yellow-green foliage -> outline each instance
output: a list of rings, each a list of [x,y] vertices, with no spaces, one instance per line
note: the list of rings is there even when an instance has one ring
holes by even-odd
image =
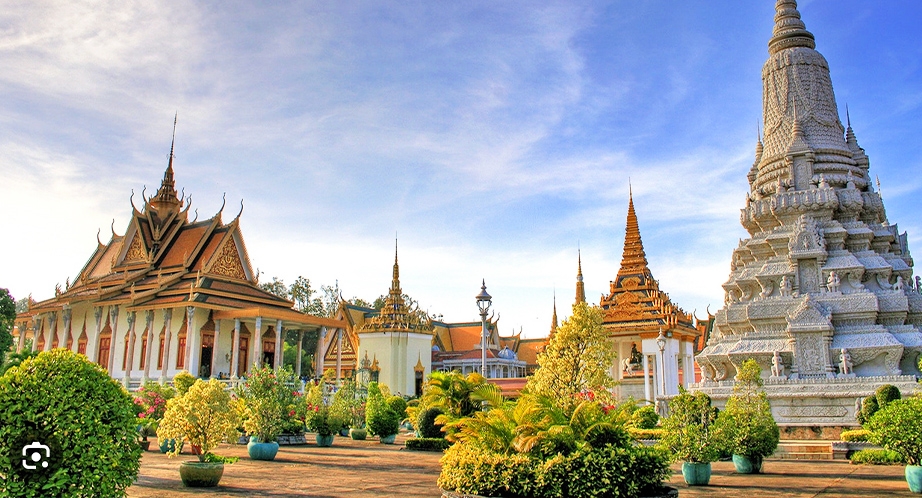
[[[224,388],[224,384],[215,379],[206,382],[199,379],[189,389],[186,394],[169,400],[164,418],[161,422],[157,431],[158,439],[188,439],[190,443],[201,449],[200,461],[205,461],[210,453],[225,439],[232,440],[236,439],[239,420],[237,413],[231,405],[231,398]],[[176,456],[181,446],[176,444],[176,449],[168,455]]]
[[[858,429],[854,430],[849,430],[843,431],[840,435],[840,440],[847,442],[867,442],[869,437],[870,431],[865,429]]]
[[[658,440],[663,436],[663,431],[661,428],[645,429],[640,429],[632,427],[628,427],[627,430],[630,435],[636,440]]]
[[[187,371],[183,370],[175,375],[173,379],[174,386],[178,394],[181,395],[185,394],[188,390],[195,382],[196,378]]]
[[[527,382],[526,391],[548,396],[556,400],[564,409],[571,409],[577,402],[575,396],[581,392],[592,391],[604,391],[615,383],[609,374],[609,368],[614,362],[616,356],[610,342],[607,330],[602,327],[602,314],[600,309],[582,302],[574,305],[572,309],[572,315],[559,326],[544,352],[538,356],[539,367],[533,376]]]
[[[897,453],[893,451],[885,449],[865,449],[853,453],[850,457],[850,463],[858,465],[904,465],[902,457]]]

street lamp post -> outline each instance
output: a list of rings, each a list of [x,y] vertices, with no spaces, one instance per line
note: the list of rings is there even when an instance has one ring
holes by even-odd
[[[487,314],[491,305],[491,296],[486,292],[485,279],[482,282],[481,292],[476,296],[476,300],[482,322],[482,357],[481,374],[486,378],[486,360],[487,338]]]

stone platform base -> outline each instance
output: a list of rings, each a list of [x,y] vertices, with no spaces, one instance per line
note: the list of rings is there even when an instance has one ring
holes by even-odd
[[[830,441],[812,440],[782,440],[776,450],[769,458],[789,460],[848,460],[852,453],[864,449],[880,449],[871,443],[857,442]]]
[[[878,387],[887,384],[897,386],[904,397],[919,392],[920,387],[915,376],[909,375],[894,376],[802,379],[774,379],[766,380],[764,387],[771,405],[772,414],[779,426],[790,427],[804,427],[800,432],[782,433],[782,438],[815,439],[819,438],[836,439],[843,428],[857,426],[856,411],[864,398],[873,395]],[[714,405],[722,409],[733,390],[734,381],[707,381],[692,385],[691,390],[704,392],[712,398]],[[830,429],[816,429],[825,427]]]

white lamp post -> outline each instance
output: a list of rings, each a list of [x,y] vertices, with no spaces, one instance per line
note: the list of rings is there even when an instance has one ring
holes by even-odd
[[[491,305],[491,296],[486,292],[485,279],[482,282],[481,292],[476,297],[476,301],[482,321],[482,363],[481,374],[487,378],[486,369],[487,330],[487,314]]]
[[[660,327],[658,336],[656,340],[656,343],[659,349],[661,358],[660,370],[659,375],[661,379],[661,396],[665,396],[665,389],[666,385],[665,372],[666,369],[664,352],[666,344],[666,339],[664,335],[661,327]]]

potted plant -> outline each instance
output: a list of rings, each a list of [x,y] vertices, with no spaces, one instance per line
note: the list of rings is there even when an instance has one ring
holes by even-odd
[[[335,413],[341,424],[339,431],[340,435],[348,437],[353,418],[352,411],[353,407],[358,401],[358,393],[354,382],[350,380],[346,380],[336,391],[333,397],[331,408]]]
[[[138,412],[138,431],[141,438],[141,445],[144,450],[148,450],[150,443],[148,437],[155,435],[159,422],[163,417],[166,410],[167,402],[176,395],[176,391],[170,386],[148,381],[138,390],[133,401]],[[175,448],[178,442],[168,439],[159,439],[159,446],[162,453],[166,453]],[[179,441],[180,449],[183,441]]]
[[[318,446],[327,447],[333,445],[334,435],[339,431],[343,424],[343,420],[339,414],[336,408],[325,403],[323,397],[324,383],[317,383],[312,386],[306,398],[307,408],[306,424],[309,430],[316,433],[316,441]]]
[[[718,413],[716,408],[712,406],[710,397],[702,392],[690,393],[680,386],[680,394],[669,401],[670,415],[662,421],[663,434],[658,444],[662,448],[668,450],[676,461],[683,461],[682,473],[686,483],[690,485],[707,485],[711,474],[711,463],[719,458],[724,445],[723,435],[717,422]]]
[[[244,420],[243,427],[250,438],[247,448],[249,457],[256,460],[273,460],[278,452],[278,437],[286,427],[290,413],[289,406],[292,402],[293,395],[290,386],[294,380],[293,374],[289,368],[272,369],[267,367],[255,368],[246,381],[238,386],[235,392],[239,400],[239,406]]]
[[[379,436],[379,441],[384,444],[393,444],[396,436],[399,431],[400,419],[400,415],[388,404],[376,382],[370,382],[368,389],[368,400],[366,408],[366,425],[370,434]]]
[[[233,463],[237,459],[220,457],[211,452],[225,439],[232,440],[237,437],[236,428],[239,422],[237,413],[232,406],[230,395],[225,391],[223,383],[213,379],[207,382],[198,379],[188,390],[186,394],[172,399],[168,402],[166,411],[157,431],[158,438],[179,440],[188,439],[199,460],[183,462],[180,467],[180,475],[184,485],[191,487],[212,487],[217,485],[223,473],[225,463]],[[175,447],[168,454],[171,458],[179,453],[179,448]]]
[[[922,493],[922,416],[922,397],[915,396],[905,398],[892,401],[872,415],[865,427],[870,431],[869,438],[871,442],[899,454],[906,464],[905,477],[911,491],[915,493]]]
[[[732,459],[737,472],[745,474],[761,472],[764,457],[771,455],[777,447],[780,437],[780,431],[771,413],[771,409],[766,394],[762,388],[761,370],[755,359],[748,359],[741,366],[736,377],[732,395],[728,398],[725,409],[719,416],[720,424],[725,432],[729,451],[733,452]]]

